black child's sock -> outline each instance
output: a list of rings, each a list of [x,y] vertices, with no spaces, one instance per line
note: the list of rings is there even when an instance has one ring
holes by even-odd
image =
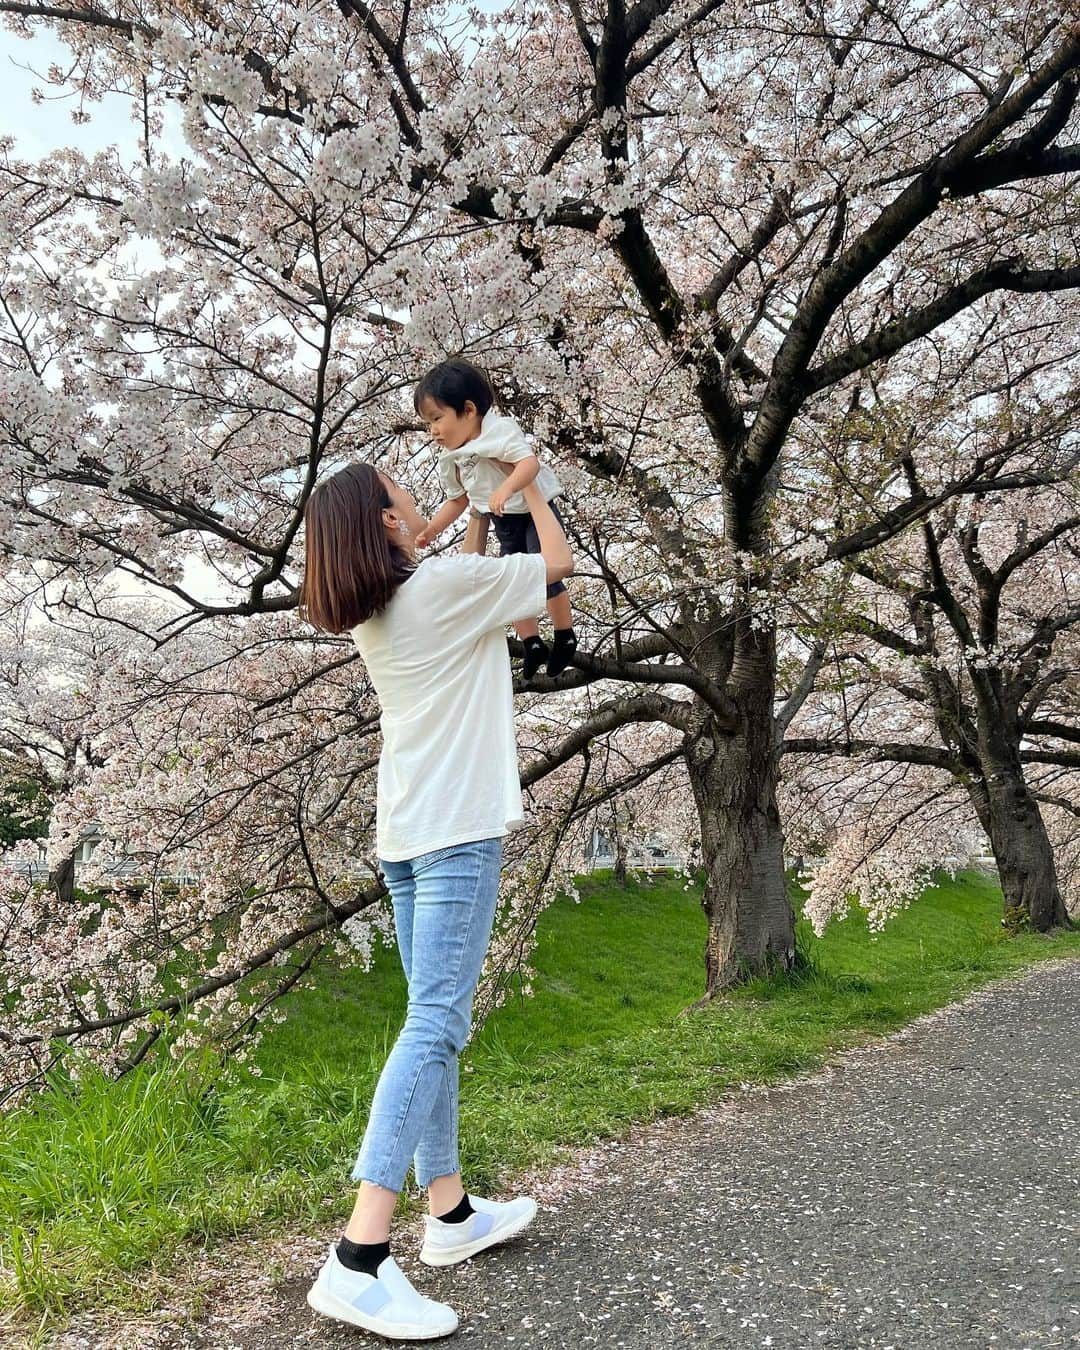
[[[346,1268],[376,1276],[379,1264],[390,1255],[390,1244],[388,1240],[380,1243],[356,1243],[343,1236],[337,1244],[336,1251],[339,1260]]]
[[[465,1221],[471,1214],[475,1212],[466,1193],[458,1204],[450,1211],[445,1214],[436,1217],[445,1223],[459,1223]]]
[[[576,651],[577,639],[574,629],[570,627],[565,629],[555,629],[552,652],[546,666],[546,675],[555,676],[561,673],[570,663]]]
[[[523,639],[524,653],[522,671],[523,678],[530,679],[537,671],[549,653],[548,646],[538,634]]]

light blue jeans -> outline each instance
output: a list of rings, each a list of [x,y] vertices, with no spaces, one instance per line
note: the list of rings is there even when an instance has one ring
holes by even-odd
[[[377,1083],[362,1144],[351,1176],[354,1181],[364,1180],[398,1192],[402,1189],[411,1160],[420,1186],[458,1171],[458,1057],[469,1035],[474,992],[489,943],[496,906],[502,854],[501,836],[447,846],[403,861],[378,860],[392,900],[398,947],[408,985],[407,1016]]]

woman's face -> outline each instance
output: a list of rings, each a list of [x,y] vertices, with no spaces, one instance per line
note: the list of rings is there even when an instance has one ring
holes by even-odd
[[[415,537],[428,523],[418,512],[415,501],[406,489],[396,484],[385,472],[379,471],[379,476],[393,504],[383,508],[383,522],[391,542],[415,556]],[[406,532],[399,529],[402,522],[406,525]]]

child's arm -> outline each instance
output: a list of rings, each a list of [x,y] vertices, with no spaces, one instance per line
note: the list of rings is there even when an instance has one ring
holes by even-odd
[[[495,514],[502,514],[506,502],[513,494],[526,486],[536,478],[540,468],[540,462],[537,456],[530,455],[514,462],[498,460],[494,461],[504,470],[511,469],[501,486],[490,495],[489,508]]]
[[[451,524],[468,508],[468,494],[463,495],[446,500],[426,526],[416,537],[415,542],[418,547],[426,548]]]

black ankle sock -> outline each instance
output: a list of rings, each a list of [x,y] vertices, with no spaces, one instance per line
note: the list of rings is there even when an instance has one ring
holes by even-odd
[[[524,652],[522,670],[523,678],[530,678],[534,675],[548,655],[549,648],[539,634],[523,639]]]
[[[562,629],[555,629],[551,655],[546,666],[546,673],[550,676],[558,675],[567,667],[576,651],[577,643],[577,637],[573,627]]]
[[[388,1240],[380,1243],[356,1243],[343,1236],[337,1244],[336,1251],[339,1260],[346,1268],[377,1276],[378,1265],[390,1255],[390,1244]]]
[[[450,1211],[445,1214],[436,1216],[443,1223],[458,1223],[462,1222],[475,1212],[466,1193],[458,1204]]]

